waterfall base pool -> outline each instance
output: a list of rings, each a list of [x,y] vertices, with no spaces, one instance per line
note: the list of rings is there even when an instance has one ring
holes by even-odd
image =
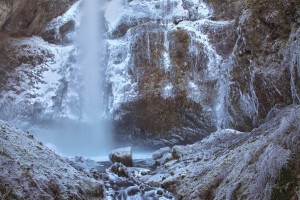
[[[81,156],[85,158],[89,158],[98,161],[107,161],[109,158],[109,152],[116,148],[120,148],[128,146],[132,146],[133,155],[133,159],[142,159],[151,158],[151,153],[157,149],[143,146],[139,146],[127,144],[113,142],[111,138],[107,136],[107,132],[100,132],[105,129],[95,126],[91,126],[89,123],[61,122],[30,128],[29,130],[34,136],[37,140],[42,142],[46,146],[60,155],[67,157]],[[110,131],[106,127],[105,131],[106,130]],[[99,126],[102,124],[99,122]]]

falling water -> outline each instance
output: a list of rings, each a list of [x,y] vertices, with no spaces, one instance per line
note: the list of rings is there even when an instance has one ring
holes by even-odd
[[[80,70],[82,77],[82,84],[83,88],[82,95],[82,117],[81,121],[84,125],[80,130],[81,134],[88,138],[82,141],[85,142],[89,145],[90,155],[96,155],[104,151],[106,152],[111,148],[110,129],[109,123],[103,119],[104,114],[103,91],[104,80],[103,69],[103,56],[104,50],[103,29],[102,27],[103,23],[101,15],[101,0],[85,0],[83,3],[83,14],[81,24],[78,33],[78,47],[82,57],[79,59]]]
[[[51,148],[64,155],[68,156],[101,157],[107,157],[109,151],[113,148],[110,130],[110,123],[106,120],[103,100],[104,98],[103,86],[105,81],[103,73],[104,71],[102,61],[103,61],[104,45],[102,26],[101,7],[102,7],[101,0],[83,0],[80,8],[82,13],[80,25],[76,33],[76,44],[78,52],[78,60],[75,64],[76,80],[71,80],[74,84],[69,83],[69,88],[74,92],[79,94],[80,98],[80,112],[75,113],[74,119],[68,120],[64,120],[55,123],[55,127],[48,128],[52,132],[40,137],[41,141],[46,141]],[[78,110],[78,104],[69,103],[70,110]]]
[[[82,109],[83,119],[93,123],[98,122],[100,118],[100,114],[103,113],[103,104],[101,96],[101,91],[103,83],[103,77],[101,77],[101,66],[103,45],[102,32],[102,23],[99,9],[101,5],[99,0],[85,0],[83,7],[83,17],[79,31],[78,36],[79,50],[81,51],[82,59],[79,59],[81,72],[83,76],[83,105]]]

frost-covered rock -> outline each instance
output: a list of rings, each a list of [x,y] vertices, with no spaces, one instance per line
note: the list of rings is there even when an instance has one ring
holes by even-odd
[[[131,147],[125,147],[127,148],[122,148],[116,149],[110,152],[109,157],[110,161],[113,163],[119,162],[120,163],[124,164],[126,166],[132,166],[133,164],[132,155],[132,151]]]
[[[108,178],[111,189],[108,189],[107,195],[107,199],[115,199],[119,200],[128,199],[166,199],[164,200],[170,199],[174,200],[175,199],[174,195],[160,187],[160,185],[150,185],[141,180],[141,177],[153,172],[146,168],[150,166],[143,166],[139,165],[139,167],[127,167],[120,163],[115,163],[107,170]]]
[[[109,109],[115,117],[118,134],[123,134],[125,139],[136,138],[151,138],[156,140],[165,139],[164,142],[170,144],[189,141],[190,142],[205,136],[210,132],[216,130],[214,102],[217,94],[218,67],[223,57],[216,51],[209,37],[210,33],[205,28],[212,25],[213,29],[224,30],[229,33],[233,31],[233,21],[213,21],[209,19],[213,12],[205,1],[183,1],[179,0],[173,1],[146,1],[138,2],[132,1],[125,3],[115,0],[107,4],[105,18],[108,24],[108,39],[107,80],[111,85],[111,89]],[[114,9],[119,11],[117,17],[111,13]],[[172,137],[178,132],[181,137]],[[229,47],[231,43],[224,42]],[[223,38],[228,36],[224,34]]]
[[[271,0],[265,0],[258,3],[253,0],[243,1],[217,1],[213,0],[201,1],[142,1],[143,3],[132,1],[126,3],[116,0],[107,4],[105,18],[108,24],[108,54],[107,67],[108,81],[111,85],[110,109],[114,114],[119,134],[123,134],[126,139],[146,136],[158,140],[163,138],[170,142],[169,136],[178,130],[184,141],[190,142],[203,137],[219,128],[232,128],[242,131],[248,131],[262,123],[267,113],[278,103],[289,104],[299,102],[299,65],[297,53],[299,48],[299,18],[300,2],[295,0],[275,2]],[[113,18],[113,11],[116,6],[118,11],[117,17]],[[118,78],[122,79],[122,83],[116,82]]]
[[[0,36],[1,59],[0,66],[1,77],[0,82],[2,86],[0,90],[1,101],[0,104],[1,119],[12,121],[18,120],[18,124],[32,121],[56,119],[62,117],[66,117],[69,119],[79,118],[80,114],[80,110],[78,105],[80,93],[73,91],[79,91],[80,83],[77,81],[78,77],[78,68],[75,64],[77,51],[75,45],[72,44],[74,39],[75,29],[78,25],[78,11],[80,1],[71,6],[75,2],[71,0],[55,2],[50,0],[45,1],[41,4],[27,0],[14,1],[13,5],[16,11],[11,13],[15,17],[21,15],[31,15],[29,9],[36,9],[37,11],[34,21],[29,25],[36,30],[32,33],[28,33],[26,27],[23,32],[21,27],[17,27],[22,23],[16,24],[12,19],[2,26],[11,26],[10,30],[4,28]],[[52,30],[56,33],[49,33],[53,38],[47,38],[47,31]],[[15,32],[21,37],[15,37]],[[41,22],[41,27],[36,24]],[[42,14],[37,14],[41,12],[46,12]]]
[[[43,30],[41,34],[40,34],[43,39],[51,43],[56,44],[60,44],[65,45],[74,43],[74,42],[76,38],[76,30],[78,27],[80,23],[80,11],[79,6],[81,5],[82,1],[78,1],[72,5],[69,10],[68,10],[63,14],[52,20],[47,25]]]
[[[35,140],[31,134],[22,131],[5,122],[0,121],[0,198],[5,199],[58,199],[100,199],[104,197],[103,181],[92,178],[90,174],[84,171],[79,171],[65,158],[59,156],[39,142]]]
[[[161,157],[160,161],[159,161],[161,165],[162,165],[174,159],[173,155],[171,153],[167,153],[162,156],[164,157]]]
[[[229,2],[225,0],[223,4],[231,5],[232,9],[240,7],[240,11],[241,15],[236,19],[237,23],[237,37],[235,46],[231,57],[223,67],[228,69],[228,74],[225,80],[227,91],[224,97],[226,99],[225,108],[225,115],[227,119],[227,126],[244,131],[249,131],[263,122],[268,112],[277,104],[284,104],[299,103],[298,99],[300,93],[299,86],[299,73],[296,75],[295,71],[299,70],[300,64],[294,61],[298,59],[299,39],[299,19],[300,1],[291,0],[287,3],[286,1],[279,1],[265,0],[258,2],[250,0],[246,5],[237,7],[233,4],[239,5],[239,1]],[[215,0],[214,7],[220,11],[225,8]]]
[[[160,148],[160,149],[152,153],[152,158],[155,160],[159,159],[165,155],[166,154],[171,152],[171,148],[169,147],[163,147],[165,148]]]
[[[129,187],[124,191],[122,195],[124,199],[161,199],[175,199],[171,196],[165,195],[163,190],[161,189],[152,189],[142,187],[132,186],[130,187]]]
[[[0,92],[1,100],[0,102],[1,118],[7,120],[12,120],[19,118],[24,121],[42,119],[40,118],[50,119],[52,115],[62,116],[67,112],[66,101],[73,101],[71,96],[66,99],[68,88],[70,84],[69,80],[74,74],[69,71],[71,66],[74,52],[74,46],[59,46],[50,44],[39,37],[13,38],[3,34],[0,44],[3,53],[0,56],[5,63],[0,63],[0,69],[2,76],[0,81],[2,86]]]
[[[153,153],[152,154],[152,159],[155,160],[156,164],[162,165],[169,161],[173,159],[172,150],[170,147],[165,147],[163,148],[162,148],[158,150]]]
[[[213,78],[213,73],[207,73],[203,75],[210,80],[209,84],[199,85],[196,80],[203,80],[202,76],[196,77],[202,72],[193,73],[194,80],[188,83],[189,97],[200,100],[200,105],[215,112],[216,126],[225,128],[229,127],[244,131],[248,131],[262,123],[263,119],[273,106],[279,103],[289,104],[293,102],[298,102],[299,96],[299,76],[296,72],[300,62],[295,62],[298,58],[297,54],[299,43],[297,39],[299,35],[299,1],[292,1],[287,4],[283,0],[276,4],[272,1],[263,1],[258,4],[251,0],[246,4],[236,1],[224,1],[220,2],[212,0],[206,2],[210,5],[213,11],[209,16],[210,21],[202,19],[190,24],[184,17],[178,25],[168,26],[165,31],[169,33],[174,26],[190,33],[196,25],[201,32],[197,36],[206,37],[210,43],[202,43],[206,48],[212,47],[220,57],[210,57],[210,62],[203,58],[191,66],[196,66],[200,63],[212,64],[215,68],[207,72],[215,72],[219,74],[217,80]],[[172,54],[172,49],[151,44],[152,40],[161,43],[165,41],[163,37],[157,33],[162,28],[157,25],[147,26],[147,31],[155,30],[154,37],[150,33],[149,38],[140,34],[142,44],[145,41],[150,44],[150,48],[156,52],[166,49]],[[145,80],[140,88],[150,88],[145,90],[150,93],[153,91],[159,93],[162,84],[158,83],[153,88],[150,83],[156,82],[155,77],[148,81],[149,77],[145,69]],[[176,90],[172,83],[168,82],[163,86],[162,97],[173,97]],[[181,62],[171,56],[170,62],[160,63],[172,71],[172,65],[174,68],[174,61]],[[159,100],[140,101],[142,105],[155,104],[152,108],[167,106],[156,104]],[[130,105],[130,110],[125,107],[126,115],[141,116],[132,112],[138,104]],[[178,41],[171,34],[167,34],[168,39],[175,46],[184,44]],[[203,105],[202,97],[210,102],[216,99],[216,104],[210,105]],[[152,118],[151,111],[147,120],[143,121],[139,118],[135,123],[144,124]],[[134,132],[146,132],[151,128],[137,127]],[[166,117],[161,114],[154,126],[155,127],[163,126],[158,123]],[[279,35],[274,34],[272,27],[273,25],[280,31]],[[188,48],[195,48],[196,43],[192,41]],[[150,65],[156,65],[146,57],[142,60],[150,61]],[[230,23],[230,18],[240,22],[238,23]],[[194,34],[190,35],[190,40],[194,40]],[[136,27],[135,32],[143,32]],[[149,57],[155,59],[157,53]],[[259,20],[261,26],[255,26]],[[163,75],[156,78],[162,80]],[[260,33],[257,39],[256,31]],[[218,88],[215,94],[213,88]],[[186,61],[193,59],[182,58]],[[204,93],[209,90],[209,95]],[[192,11],[191,6],[187,10]],[[213,20],[225,20],[223,22]],[[183,69],[183,73],[189,69]],[[173,116],[169,112],[167,116]],[[129,124],[125,116],[126,124]],[[168,128],[164,125],[164,131]],[[186,1],[183,6],[185,10]],[[213,80],[217,81],[215,86]],[[133,66],[140,66],[140,63]],[[134,69],[129,70],[134,73]],[[191,64],[187,61],[186,65]],[[213,117],[209,114],[208,118]],[[202,52],[207,55],[206,51]],[[146,23],[150,23],[148,19]],[[267,54],[261,52],[268,52]]]

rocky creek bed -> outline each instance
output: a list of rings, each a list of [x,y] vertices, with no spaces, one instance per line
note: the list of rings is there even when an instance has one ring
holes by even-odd
[[[228,129],[215,132],[201,141],[191,145],[164,148],[153,153],[152,159],[138,160],[133,160],[133,167],[127,167],[120,163],[98,162],[80,157],[69,159],[59,156],[39,142],[35,140],[31,134],[18,129],[3,121],[0,122],[0,194],[2,199],[206,199],[297,199],[300,193],[299,189],[300,165],[299,155],[300,127],[299,123],[300,117],[300,107],[296,105],[285,107],[276,106],[268,115],[264,124],[250,132],[240,132]]]

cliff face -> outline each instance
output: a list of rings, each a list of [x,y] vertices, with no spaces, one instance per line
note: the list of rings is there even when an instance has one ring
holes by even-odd
[[[109,41],[121,41],[129,43],[125,55],[122,47],[115,48],[111,47],[108,69],[121,65],[128,73],[122,72],[121,76],[131,81],[124,89],[123,101],[120,107],[115,106],[119,119],[120,130],[126,130],[126,134],[155,136],[168,135],[173,135],[171,140],[178,141],[176,133],[185,139],[192,140],[196,137],[200,138],[218,128],[232,128],[243,131],[248,131],[261,124],[269,111],[277,104],[284,104],[299,103],[299,21],[300,3],[296,1],[218,1],[209,0],[200,2],[184,1],[163,1],[159,3],[133,2],[119,5],[124,10],[118,21],[109,22],[108,17],[108,24],[116,24],[108,32]],[[112,97],[117,97],[118,89],[108,75],[112,85]],[[135,10],[135,15],[131,14],[129,10]],[[120,102],[113,98],[112,102]]]
[[[250,0],[240,1],[193,0],[131,1],[112,0],[104,2],[102,10],[105,23],[105,57],[103,69],[106,75],[107,113],[114,121],[116,133],[124,138],[145,138],[158,139],[160,144],[167,143],[189,142],[198,140],[219,128],[232,128],[242,131],[248,131],[262,123],[268,112],[277,104],[299,104],[300,88],[299,50],[300,46],[300,2],[295,0],[263,1]],[[46,1],[42,3],[28,0],[3,1],[0,7],[4,8],[0,18],[2,32],[0,36],[1,57],[1,108],[2,118],[10,120],[21,116],[28,118],[75,117],[80,118],[80,81],[77,76],[76,59],[78,53],[74,44],[75,31],[80,22],[78,12],[80,2],[66,1]]]
[[[203,199],[296,199],[300,196],[299,187],[299,142],[300,66],[300,0],[161,0],[134,0],[130,1],[112,0],[104,2],[101,11],[105,24],[103,49],[105,53],[102,70],[105,75],[105,90],[106,116],[114,121],[116,135],[123,140],[135,140],[161,145],[193,142],[209,136],[193,145],[172,147],[172,154],[163,155],[155,171],[142,177],[141,181],[155,187],[160,186],[174,193],[178,199],[192,198]],[[80,2],[66,1],[2,0],[0,7],[0,118],[17,123],[34,121],[37,125],[64,118],[79,120],[82,116],[82,85],[77,64],[80,57],[75,41],[76,30],[80,23]],[[91,174],[75,169],[71,162],[59,157],[28,134],[20,131],[0,120],[0,194],[6,198],[44,198],[40,195],[65,198],[103,197],[103,182],[90,178]],[[49,159],[54,166],[47,166]],[[74,183],[83,186],[74,188]]]
[[[237,38],[235,47],[231,58],[225,65],[229,66],[229,76],[227,84],[228,90],[225,96],[226,100],[227,114],[230,118],[228,125],[239,130],[248,130],[260,124],[273,106],[281,103],[286,104],[299,103],[299,88],[300,84],[299,79],[299,44],[299,2],[293,1],[281,1],[277,2],[267,1],[247,1],[244,6],[240,16],[236,19],[237,25]]]
[[[193,141],[195,137],[199,139],[216,129],[221,119],[217,110],[219,94],[220,77],[222,73],[220,67],[222,61],[228,58],[233,48],[235,41],[234,20],[213,20],[213,9],[204,2],[183,1],[139,2],[134,1],[124,4],[118,1],[112,1],[119,4],[120,10],[118,20],[110,21],[110,5],[107,6],[105,16],[107,20],[108,26],[108,79],[112,89],[111,108],[112,112],[117,114],[117,128],[127,136],[129,132],[133,137],[146,135],[153,138],[168,137],[169,141],[176,143],[185,140]],[[123,84],[115,84],[114,79],[116,73],[125,80]],[[126,72],[114,70],[122,67]],[[120,43],[124,44],[124,47],[117,47]],[[120,91],[125,94],[120,95]]]

